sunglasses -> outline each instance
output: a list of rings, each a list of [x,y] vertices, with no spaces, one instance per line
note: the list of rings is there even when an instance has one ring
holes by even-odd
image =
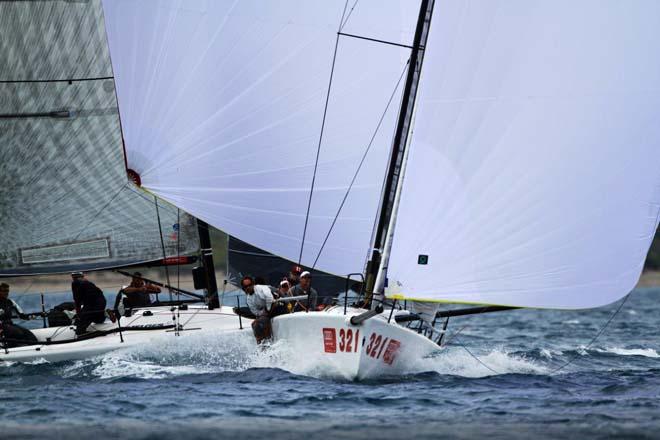
[[[247,285],[242,285],[242,290],[245,291],[250,287],[254,286],[253,285],[252,283]]]

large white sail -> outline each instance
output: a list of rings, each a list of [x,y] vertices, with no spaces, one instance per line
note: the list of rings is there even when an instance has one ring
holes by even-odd
[[[143,186],[210,224],[253,245],[293,261],[299,260],[309,197],[339,24],[343,33],[410,45],[418,7],[417,2],[369,0],[357,2],[343,0],[221,1],[138,1],[110,0],[103,4],[129,166],[140,174]],[[340,36],[302,260],[302,265],[313,266],[362,156],[407,64],[409,48],[345,36]],[[373,145],[316,265],[319,269],[339,275],[363,271],[400,100],[401,84],[373,141]]]
[[[114,89],[100,1],[81,2],[0,2],[0,144],[0,275],[16,275],[112,267],[162,259],[161,228],[167,256],[196,252],[199,247],[194,219],[161,202],[159,226],[153,197],[132,186],[127,179]]]
[[[421,81],[415,125],[388,272],[390,290],[409,298],[547,308],[586,308],[608,304],[627,294],[636,284],[657,225],[660,211],[660,126],[658,118],[660,95],[660,3],[653,1],[437,1]]]

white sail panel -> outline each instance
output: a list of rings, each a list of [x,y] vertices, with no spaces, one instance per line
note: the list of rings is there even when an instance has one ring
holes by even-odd
[[[412,16],[400,13],[403,2],[390,0],[386,2],[366,1],[359,4],[338,0],[319,2],[292,0],[274,2],[252,1],[112,1],[103,2],[129,167],[139,173],[144,187],[214,226],[253,245],[293,261],[299,259],[311,184],[338,29],[343,16],[346,32],[410,45]],[[365,150],[405,68],[410,51],[406,48],[348,37],[340,37],[302,262],[312,267]],[[401,84],[374,140],[373,145],[315,267],[339,275],[363,270],[400,99]]]
[[[657,226],[660,209],[660,125],[657,120],[660,92],[660,3],[652,1],[446,1],[436,2],[420,88],[415,126],[388,271],[389,289],[408,298],[546,308],[587,308],[608,304],[624,296],[635,286]]]

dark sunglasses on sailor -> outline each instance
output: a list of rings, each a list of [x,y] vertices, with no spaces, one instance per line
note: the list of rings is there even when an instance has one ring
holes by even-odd
[[[242,290],[244,291],[248,291],[246,290],[254,285],[251,283],[250,283],[246,285],[244,284],[242,284]]]

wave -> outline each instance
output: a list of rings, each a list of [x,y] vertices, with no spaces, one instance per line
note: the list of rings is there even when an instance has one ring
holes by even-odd
[[[632,349],[613,347],[601,349],[597,348],[593,350],[600,353],[608,353],[623,356],[639,356],[651,358],[660,358],[660,354],[655,350],[651,348],[630,348]]]
[[[46,365],[40,365],[43,361],[33,362],[29,371],[47,368],[63,378],[85,377],[104,380],[162,379],[180,376],[242,372],[252,369],[277,369],[296,375],[317,378],[338,379],[338,371],[331,371],[327,365],[322,366],[321,358],[322,354],[296,353],[283,341],[257,347],[251,332],[247,330],[219,335],[213,332],[184,333],[180,336],[155,339],[147,345],[126,348],[85,360]],[[660,358],[660,353],[652,348],[624,348],[620,347],[588,348],[582,346],[567,350],[544,348],[514,352],[501,348],[469,348],[471,353],[461,346],[448,346],[431,356],[418,358],[404,374],[411,375],[426,373],[476,378],[504,374],[523,374],[542,375],[550,373],[554,364],[576,355],[583,356],[598,355],[637,356],[649,358]]]

